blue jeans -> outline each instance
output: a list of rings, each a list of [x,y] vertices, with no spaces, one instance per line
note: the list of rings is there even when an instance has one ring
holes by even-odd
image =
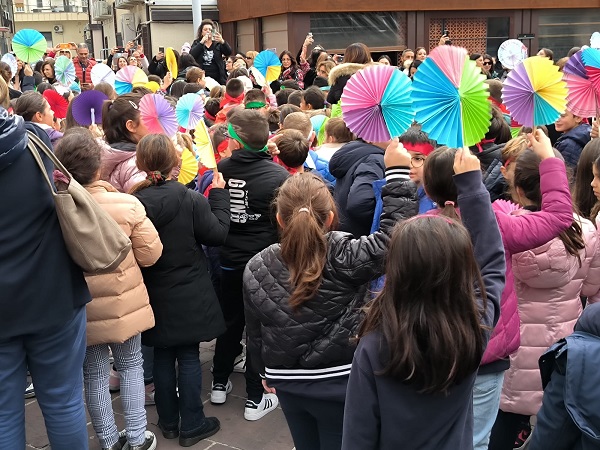
[[[0,342],[0,449],[5,450],[23,450],[25,446],[25,403],[23,397],[28,367],[35,385],[36,396],[44,418],[50,445],[55,450],[87,449],[89,445],[83,397],[83,376],[82,369],[86,346],[86,320],[85,307],[81,307],[74,311],[73,317],[65,324],[57,328],[47,329],[35,334],[19,336]]]
[[[496,420],[500,403],[500,397],[505,371],[481,375],[477,375],[473,391],[473,400],[474,434],[473,441],[474,450],[487,450],[489,443],[491,430]]]
[[[182,434],[192,434],[199,428],[203,426],[205,418],[201,396],[202,378],[201,364],[199,357],[199,343],[164,348],[154,347],[154,369],[155,401],[160,423],[168,429],[176,429],[181,418],[180,430]],[[178,364],[178,378],[175,369],[176,360]],[[179,397],[177,394],[176,387],[178,387]]]

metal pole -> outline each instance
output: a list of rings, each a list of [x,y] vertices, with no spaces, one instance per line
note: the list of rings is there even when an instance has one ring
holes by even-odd
[[[200,0],[192,0],[193,25],[194,29],[193,31],[194,33],[193,35],[195,39],[198,28],[200,25],[202,21],[202,1]]]

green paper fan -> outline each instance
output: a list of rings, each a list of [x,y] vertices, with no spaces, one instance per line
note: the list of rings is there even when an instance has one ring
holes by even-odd
[[[489,95],[489,91],[486,83],[484,82],[486,78],[480,71],[475,62],[471,60],[466,60],[459,88],[459,95],[461,98],[461,110],[463,126],[464,140],[464,146],[470,146],[475,145],[481,141],[489,129],[491,117],[491,105],[488,99]]]

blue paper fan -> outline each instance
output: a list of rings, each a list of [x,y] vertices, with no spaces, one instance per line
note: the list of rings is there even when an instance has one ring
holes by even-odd
[[[462,147],[461,130],[461,112],[459,91],[437,66],[433,60],[427,59],[419,67],[413,82],[412,97],[416,113],[415,120],[422,125],[424,131],[428,133],[431,139],[444,143],[451,147]]]
[[[276,66],[281,67],[281,62],[275,53],[269,50],[264,50],[257,55],[254,60],[254,66],[266,79],[267,83],[274,81],[268,76],[268,72],[269,68],[272,68],[271,71],[274,75],[274,70],[273,70]]]
[[[200,120],[202,120],[204,113],[204,105],[202,97],[195,93],[187,93],[178,100],[176,107],[176,115],[179,126],[188,130],[190,129],[194,129]]]
[[[398,136],[404,133],[411,125],[414,119],[414,113],[411,94],[412,88],[412,84],[409,78],[402,72],[398,70],[394,70],[382,97],[381,104],[381,110],[391,136]]]

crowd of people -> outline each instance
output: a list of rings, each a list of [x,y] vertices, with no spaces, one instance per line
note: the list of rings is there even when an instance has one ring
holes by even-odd
[[[477,145],[455,149],[435,143],[416,123],[396,139],[368,143],[346,125],[339,105],[346,84],[355,73],[370,65],[396,66],[411,78],[428,55],[424,47],[403,50],[397,65],[387,54],[374,61],[367,46],[354,42],[340,55],[331,55],[308,35],[298,53],[280,52],[281,75],[270,84],[261,83],[253,64],[257,51],[236,54],[209,19],[203,21],[194,40],[175,52],[179,72],[170,74],[164,49],[150,58],[134,43],[112,50],[105,64],[116,70],[135,64],[155,82],[118,96],[110,83],[93,84],[89,73],[96,63],[85,44],[76,45],[76,56],[62,48],[32,66],[19,61],[16,73],[0,61],[0,185],[4,193],[0,229],[0,449],[12,450],[25,448],[24,397],[38,397],[52,449],[87,449],[86,409],[103,450],[154,450],[158,439],[147,427],[146,408],[155,403],[161,435],[188,448],[220,431],[219,419],[204,416],[199,343],[215,340],[210,403],[223,405],[232,389],[231,373],[244,372],[247,396],[243,414],[247,421],[257,421],[281,405],[297,450],[454,449],[498,450],[598,448],[597,417],[594,413],[600,331],[596,301],[600,296],[600,144],[597,121],[565,111],[554,124],[510,134],[513,122],[500,94],[506,71],[491,55],[470,54],[487,78],[492,114],[488,132]],[[43,142],[131,240],[131,250],[113,272],[86,274],[70,259],[50,191],[31,153],[37,151],[34,136]],[[143,96],[158,93],[173,105],[188,92],[201,96],[217,168],[201,164],[193,130],[179,129],[175,136],[150,133],[139,111]],[[66,120],[58,120],[44,94],[55,90],[69,102],[82,91],[98,90],[106,94],[100,125],[82,126],[68,108]],[[75,86],[65,87],[56,80],[53,56],[72,56],[77,78]],[[121,391],[126,429],[117,429],[110,392]],[[70,181],[42,157],[58,191],[65,190]],[[552,60],[551,50],[539,51]]]

